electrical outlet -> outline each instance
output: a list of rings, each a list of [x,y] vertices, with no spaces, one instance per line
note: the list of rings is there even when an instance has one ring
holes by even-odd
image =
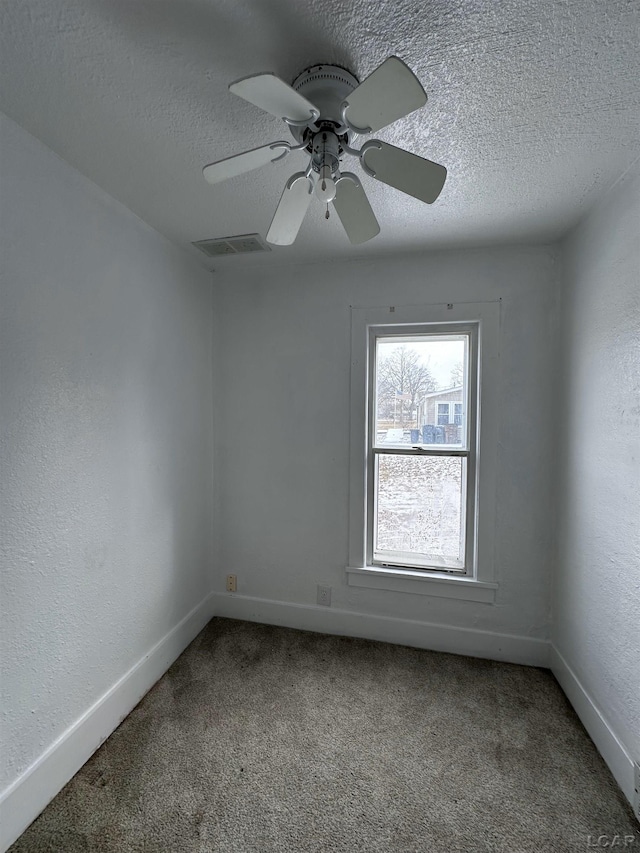
[[[640,762],[634,762],[634,798],[633,807],[635,815],[638,821],[640,821]]]
[[[236,575],[231,574],[226,576],[226,590],[229,592],[237,592],[237,579]]]
[[[331,606],[331,587],[327,586],[317,585],[317,604],[324,606]]]

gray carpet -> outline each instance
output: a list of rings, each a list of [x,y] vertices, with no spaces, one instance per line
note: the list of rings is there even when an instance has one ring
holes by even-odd
[[[633,849],[640,851],[640,835],[633,814],[549,671],[395,646],[215,618],[11,849],[12,853],[99,851],[159,853],[277,851],[431,853],[505,851],[585,851],[594,848],[600,836],[634,835]]]

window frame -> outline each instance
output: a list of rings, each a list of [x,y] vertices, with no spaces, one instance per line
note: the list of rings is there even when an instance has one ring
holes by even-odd
[[[409,569],[424,572],[435,572],[472,577],[475,559],[476,489],[478,368],[478,322],[473,323],[400,325],[372,325],[368,327],[367,402],[366,541],[366,565],[374,567]],[[462,446],[441,444],[437,445],[412,444],[378,445],[376,425],[376,358],[378,341],[397,337],[400,343],[402,338],[422,336],[440,337],[446,340],[458,336],[466,336],[465,351],[467,367],[462,393],[467,415],[464,427],[465,439]],[[375,553],[376,521],[376,462],[379,455],[400,455],[410,457],[459,457],[465,460],[463,477],[465,486],[464,517],[464,558],[462,568],[422,564],[417,561],[383,560]],[[444,400],[450,417],[452,403]]]
[[[349,585],[493,603],[497,588],[493,555],[498,421],[499,340],[501,304],[499,300],[479,303],[439,303],[416,306],[351,307],[351,412],[350,435],[349,555],[346,570]],[[372,564],[369,544],[373,542],[369,534],[371,515],[370,494],[372,455],[369,451],[372,431],[370,399],[372,393],[371,356],[371,336],[401,327],[405,334],[428,334],[438,326],[455,335],[454,326],[463,332],[463,326],[477,328],[477,367],[474,374],[478,389],[477,408],[473,418],[475,427],[474,503],[472,520],[467,515],[467,524],[473,523],[473,558],[467,572],[417,568],[413,566]]]

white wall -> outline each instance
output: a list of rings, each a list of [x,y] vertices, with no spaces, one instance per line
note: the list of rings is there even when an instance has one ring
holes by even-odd
[[[563,427],[559,474],[558,561],[554,581],[552,642],[561,658],[553,666],[628,796],[632,783],[629,755],[640,761],[640,221],[640,181],[637,175],[623,178],[566,241],[564,248],[566,271],[562,303],[562,331],[564,376],[562,386]],[[618,738],[622,751],[613,742]]]
[[[223,590],[223,574],[238,574],[238,597],[219,596],[218,612],[269,621],[277,619],[318,629],[366,632],[366,624],[353,616],[337,621],[336,610],[386,619],[378,636],[420,644],[420,637],[433,637],[415,624],[389,624],[389,618],[547,640],[549,608],[549,574],[552,557],[553,449],[557,418],[553,404],[557,347],[557,314],[560,267],[553,247],[519,247],[445,252],[404,258],[274,268],[269,261],[239,275],[229,262],[228,273],[215,276],[218,360],[222,366],[215,392],[220,419],[216,433],[220,460],[216,515],[219,524],[218,589]],[[348,550],[350,307],[492,300],[501,299],[503,320],[500,389],[502,400],[498,456],[495,555],[499,587],[496,605],[347,586],[345,570]],[[318,582],[333,587],[332,613],[262,604],[263,599],[314,607]],[[543,661],[547,645],[540,643],[540,656],[533,660]]]
[[[2,201],[2,390],[2,707],[0,792],[11,793],[29,768],[98,700],[142,658],[134,692],[141,693],[198,625],[190,624],[157,653],[152,674],[146,656],[211,591],[212,503],[212,312],[211,277],[206,271],[4,116],[1,121]],[[103,718],[100,731],[87,733],[89,754],[109,732],[114,720]],[[108,713],[127,713],[120,684],[120,705]],[[55,794],[54,787],[28,797],[34,800]],[[19,802],[14,799],[5,816],[11,822]]]

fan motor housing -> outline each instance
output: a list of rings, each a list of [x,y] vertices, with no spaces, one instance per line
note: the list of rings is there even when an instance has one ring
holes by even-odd
[[[320,116],[316,123],[318,127],[325,127],[329,129],[337,128],[342,125],[341,112],[341,105],[346,98],[359,84],[357,78],[347,70],[339,66],[322,64],[311,66],[298,75],[292,84],[292,88],[304,96],[320,110]],[[307,128],[291,126],[291,132],[298,142],[302,142],[306,137],[305,132]]]

